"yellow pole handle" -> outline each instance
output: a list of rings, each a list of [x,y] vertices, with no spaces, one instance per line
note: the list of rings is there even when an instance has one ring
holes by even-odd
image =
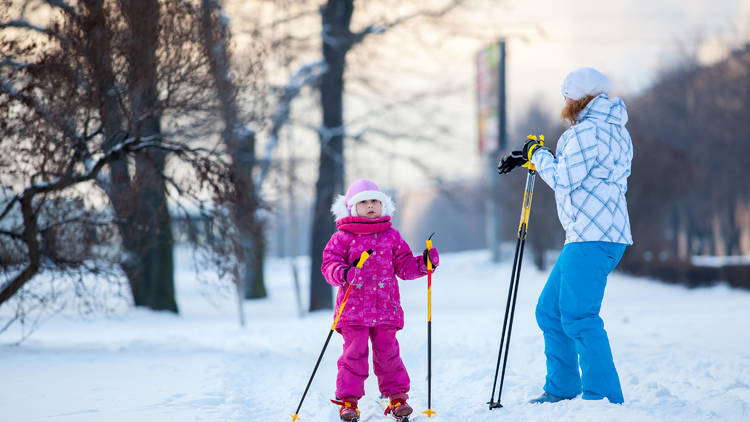
[[[429,239],[427,240],[426,241],[426,247],[428,251],[427,260],[427,267],[428,271],[432,271],[433,267],[431,261],[429,257],[429,252],[432,248],[432,241],[433,240]]]
[[[529,160],[524,164],[521,166],[527,168],[530,170],[535,171],[536,169],[532,162],[531,164],[530,155],[531,157],[533,150],[538,147],[536,146],[535,146],[530,149],[528,153],[529,157],[525,157]],[[544,135],[540,133],[539,137],[538,137],[534,135],[529,135],[527,136],[527,140],[537,140],[537,138],[539,142],[538,146],[544,146]]]
[[[372,250],[367,250],[369,251],[363,251],[360,257],[359,261],[356,266],[358,269],[362,269],[363,266],[365,262],[369,257],[372,252]]]
[[[522,232],[524,227],[528,228],[528,224],[530,213],[530,208],[533,195],[533,179],[528,176],[527,180],[522,207],[522,212],[519,224],[518,235],[519,237],[523,236]],[[538,138],[533,135],[528,135],[526,139],[533,140],[539,140],[539,146],[544,146],[544,135],[540,134]],[[537,170],[530,160],[522,167],[527,167],[531,173]],[[529,152],[530,156],[533,149]]]

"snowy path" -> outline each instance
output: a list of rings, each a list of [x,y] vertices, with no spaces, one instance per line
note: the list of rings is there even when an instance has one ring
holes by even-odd
[[[533,308],[547,275],[524,265],[501,409],[488,411],[485,403],[490,397],[510,265],[489,266],[485,252],[446,254],[433,282],[433,406],[438,421],[750,421],[750,340],[747,326],[750,319],[750,293],[721,286],[690,290],[617,274],[611,276],[602,311],[627,400],[623,406],[577,400],[551,405],[526,405],[526,400],[540,393],[545,374],[542,337],[533,318]],[[188,270],[177,275],[181,317],[133,309],[120,318],[85,321],[59,316],[48,322],[20,346],[8,345],[16,339],[8,335],[0,338],[0,409],[3,421],[221,421],[286,422],[295,409],[331,323],[331,312],[317,312],[302,319],[296,317],[288,262],[274,259],[268,262],[270,299],[246,304],[249,328],[237,327],[234,302],[230,297],[209,305]],[[418,413],[426,407],[426,280],[402,282],[402,297],[407,326],[399,335],[403,357],[412,379],[411,403]],[[335,334],[300,413],[303,422],[336,421],[337,413],[328,400],[333,394],[336,361],[341,348],[341,337]],[[369,377],[361,407],[364,421],[388,421],[374,400],[378,395],[376,379]],[[183,251],[177,258],[188,259]]]

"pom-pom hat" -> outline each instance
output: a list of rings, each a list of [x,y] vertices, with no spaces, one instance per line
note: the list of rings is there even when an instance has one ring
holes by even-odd
[[[395,211],[395,205],[392,199],[387,195],[381,191],[375,183],[367,179],[359,179],[352,183],[349,187],[345,195],[339,195],[331,206],[331,211],[337,220],[349,216],[357,216],[356,211],[356,203],[367,200],[377,200],[381,201],[382,207],[382,216],[391,216]]]
[[[580,100],[589,95],[594,96],[601,94],[608,95],[611,87],[608,78],[596,69],[589,67],[583,67],[570,72],[565,78],[561,87],[562,95],[573,100]]]

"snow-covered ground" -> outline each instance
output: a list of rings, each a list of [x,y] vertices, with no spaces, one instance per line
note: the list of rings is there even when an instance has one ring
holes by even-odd
[[[235,303],[231,297],[205,299],[206,286],[198,284],[189,270],[189,253],[179,251],[177,282],[180,316],[132,309],[119,318],[86,320],[60,315],[45,323],[21,346],[11,345],[17,338],[7,334],[0,338],[0,419],[7,422],[26,421],[290,421],[331,324],[331,312],[317,312],[298,319],[288,260],[268,261],[268,299],[246,303],[248,327],[238,327]],[[491,389],[511,263],[489,266],[487,252],[444,254],[433,282],[433,380],[432,407],[437,421],[750,421],[750,293],[721,286],[691,290],[616,273],[611,276],[602,310],[627,402],[621,406],[578,399],[551,405],[530,405],[525,402],[541,392],[545,371],[542,336],[534,321],[533,310],[546,275],[527,264],[523,269],[503,398],[504,408],[489,411],[486,405]],[[417,413],[426,409],[426,280],[402,282],[402,297],[407,326],[399,335],[403,358],[412,378],[411,403]],[[336,421],[337,413],[328,400],[334,393],[336,362],[341,349],[341,336],[334,335],[300,413],[303,422]],[[378,395],[375,377],[369,376],[361,406],[363,421],[387,421],[375,400]],[[0,308],[0,319],[10,311]],[[414,420],[428,420],[423,414]]]

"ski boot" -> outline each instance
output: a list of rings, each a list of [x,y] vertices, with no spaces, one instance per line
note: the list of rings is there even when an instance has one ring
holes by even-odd
[[[394,420],[401,422],[409,422],[409,416],[413,411],[410,405],[406,404],[406,399],[402,398],[390,398],[389,403],[384,412],[384,415],[388,415],[390,413]]]
[[[531,404],[554,403],[565,400],[569,400],[573,398],[571,398],[558,396],[551,394],[545,391],[542,395],[529,401],[530,405]]]
[[[338,397],[337,400],[331,400],[331,402],[335,404],[340,406],[340,416],[341,420],[349,422],[358,422],[359,420],[360,411],[357,408],[357,403],[348,401],[344,399],[338,400]]]

